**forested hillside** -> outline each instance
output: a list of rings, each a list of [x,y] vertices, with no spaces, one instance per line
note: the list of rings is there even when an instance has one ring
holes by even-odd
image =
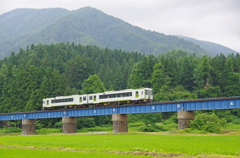
[[[154,91],[154,101],[167,101],[174,100],[217,97],[240,96],[240,55],[231,54],[227,56],[221,54],[214,57],[202,56],[204,57],[197,57],[182,51],[170,51],[157,57],[152,55],[144,56],[137,52],[126,52],[121,50],[102,48],[95,46],[77,44],[71,43],[57,43],[59,44],[43,45],[41,44],[28,46],[27,49],[20,49],[19,53],[15,54],[12,52],[11,56],[7,57],[3,60],[0,60],[0,113],[26,111],[41,110],[42,102],[42,98],[77,94],[92,93],[107,90],[117,90],[129,88],[151,87]],[[239,120],[240,114],[240,110],[236,109],[230,110],[215,111],[220,117],[224,117],[229,121]],[[170,117],[173,113],[166,113],[156,116],[166,119]],[[110,121],[108,117],[102,116],[102,123]],[[131,116],[129,120],[134,120]]]
[[[106,14],[99,10],[89,7],[85,7],[74,11],[70,11],[63,9],[19,9],[0,15],[0,59],[10,55],[12,51],[18,52],[21,47],[24,48],[30,43],[38,44],[40,43],[45,44],[49,44],[63,42],[69,42],[80,43],[84,45],[90,44],[99,46],[102,48],[108,47],[112,49],[121,49],[127,51],[136,51],[144,53],[157,55],[172,50],[183,50],[190,53],[195,53],[198,55],[208,54],[204,50],[197,45],[191,42],[175,36],[171,36],[156,32],[146,30],[132,25],[112,16]]]
[[[178,35],[178,37],[179,37],[192,42],[198,45],[206,51],[211,55],[214,56],[221,53],[225,55],[227,55],[233,53],[237,53],[237,52],[227,47],[223,46],[222,45],[211,42],[198,40],[193,38],[182,36]]]
[[[19,53],[15,55],[12,52],[12,55],[0,61],[1,69],[0,81],[1,103],[0,112],[12,112],[34,110],[41,110],[41,100],[45,97],[50,97],[59,96],[82,93],[82,87],[84,80],[88,78],[91,75],[97,75],[101,80],[103,82],[106,89],[113,89],[117,90],[127,88],[127,81],[131,72],[132,66],[137,62],[142,60],[143,56],[139,53],[135,52],[131,53],[119,50],[101,49],[95,46],[90,46],[76,45],[73,43],[61,43],[57,44],[45,45],[40,44],[35,46],[33,44],[25,50],[21,49]]]

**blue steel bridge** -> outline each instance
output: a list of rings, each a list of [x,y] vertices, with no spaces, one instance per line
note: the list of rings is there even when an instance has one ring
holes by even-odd
[[[112,106],[97,108],[73,109],[69,110],[47,111],[36,111],[28,112],[10,113],[6,113],[0,114],[0,121],[11,120],[35,119],[57,118],[66,117],[73,117],[96,116],[104,115],[123,114],[132,114],[147,113],[170,112],[185,111],[208,110],[231,109],[235,109],[240,108],[240,95],[235,97],[231,97],[213,98],[206,99],[184,100],[177,101],[159,102],[154,102],[149,104],[137,105]]]

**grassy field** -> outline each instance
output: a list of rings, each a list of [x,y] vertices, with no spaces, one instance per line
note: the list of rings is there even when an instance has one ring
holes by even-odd
[[[75,134],[62,134],[46,135],[24,136],[0,136],[0,157],[4,157],[5,153],[9,157],[36,157],[46,155],[50,155],[50,157],[73,157],[141,157],[146,155],[150,157],[152,156],[165,157],[171,157],[175,156],[180,157],[187,157],[191,156],[202,157],[212,156],[221,157],[240,157],[240,135],[195,135],[177,134],[155,133],[148,133],[144,134],[140,133],[116,134],[81,134],[77,133]],[[28,156],[24,155],[28,154]]]

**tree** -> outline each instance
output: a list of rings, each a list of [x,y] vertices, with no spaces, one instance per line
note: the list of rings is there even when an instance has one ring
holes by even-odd
[[[182,58],[179,59],[178,62],[179,67],[178,72],[178,76],[179,82],[178,82],[179,84],[184,86],[184,88],[190,91],[192,91],[194,86],[194,77],[193,79],[194,70],[196,63],[197,63],[195,58],[191,55],[192,56],[189,56]]]
[[[225,78],[225,82],[223,90],[224,96],[235,96],[239,95],[240,91],[240,74],[238,73],[234,73],[233,69],[233,65],[232,60],[231,58],[228,58],[224,66],[225,66],[224,73]]]
[[[74,88],[80,89],[82,88],[82,84],[84,79],[87,79],[88,76],[92,74],[93,74],[93,65],[92,61],[88,58],[84,56],[77,56],[77,57],[70,59],[66,64],[66,75],[68,79],[69,83],[71,87],[76,87]]]
[[[151,80],[153,92],[154,94],[158,92],[159,92],[159,91],[162,86],[167,84],[167,81],[168,77],[164,75],[164,68],[162,64],[161,63],[157,63],[154,67],[154,69],[152,75],[152,82]]]
[[[103,92],[107,90],[105,89],[104,85],[100,79],[97,75],[91,75],[85,80],[84,81],[82,85],[83,89],[81,90],[83,90],[85,94],[89,94],[94,93]]]
[[[209,65],[209,60],[207,56],[203,56],[202,58],[202,62],[199,65],[195,70],[194,75],[195,79],[196,89],[208,88],[210,86],[211,80],[211,71],[213,70],[210,64]]]
[[[197,97],[198,96],[194,93],[190,93],[192,92],[186,90],[183,86],[178,86],[174,88],[171,88],[165,85],[164,85],[157,94],[154,95],[154,101],[168,101],[179,100],[196,99]]]
[[[41,97],[44,98],[48,97],[49,99],[50,97],[63,96],[65,94],[65,90],[66,90],[68,86],[67,85],[67,80],[65,76],[60,74],[58,70],[54,69],[52,70],[51,68],[47,68],[46,73],[45,71],[45,76],[43,77],[43,81],[42,81],[40,89]]]
[[[131,76],[130,77],[130,82],[129,87],[132,88],[150,87],[152,86],[151,81],[152,74],[154,66],[157,62],[158,62],[156,57],[152,55],[148,55],[150,56],[145,57],[142,61],[135,65],[134,65]]]

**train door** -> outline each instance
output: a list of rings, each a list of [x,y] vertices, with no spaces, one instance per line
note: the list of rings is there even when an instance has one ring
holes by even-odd
[[[150,95],[148,90],[145,90],[145,98],[148,99],[150,98]]]
[[[150,99],[153,100],[153,90],[151,88],[150,93]]]
[[[87,95],[83,95],[82,98],[83,96],[82,101],[82,103],[85,104],[89,103],[88,102],[88,100]]]
[[[88,103],[93,103],[93,97],[94,96],[90,95],[88,97]]]
[[[96,102],[97,100],[97,98],[95,94],[94,96],[94,100],[92,101]]]
[[[135,97],[138,98],[139,98],[139,91],[135,91]]]
[[[80,96],[79,99],[79,103],[82,104],[83,102],[83,96]]]

